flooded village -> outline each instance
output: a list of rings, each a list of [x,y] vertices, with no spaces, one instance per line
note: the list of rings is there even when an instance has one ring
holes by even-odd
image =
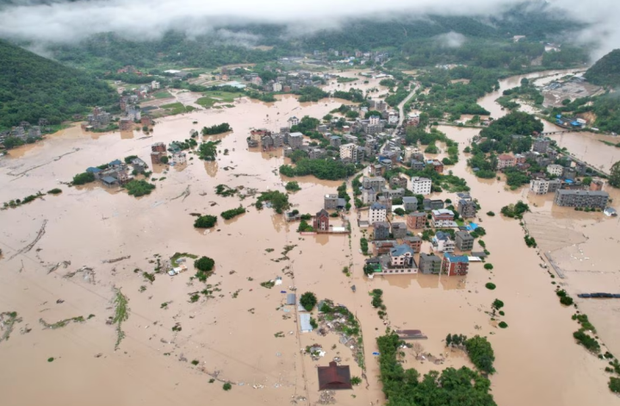
[[[606,363],[575,343],[575,307],[560,305],[556,289],[564,289],[597,328],[597,337],[612,354],[620,353],[615,303],[578,298],[579,293],[620,290],[612,253],[617,244],[619,191],[595,176],[585,182],[594,169],[606,173],[620,157],[620,150],[601,142],[614,136],[570,131],[545,121],[543,134],[533,134],[533,148],[521,154],[499,154],[498,168],[523,168],[528,159],[547,169],[520,188],[507,187],[505,172],[489,179],[478,178],[467,164],[471,144],[479,141],[480,128],[443,123],[435,127],[457,146],[458,162],[450,162],[449,145],[439,140],[436,151],[425,152],[422,146],[404,145],[407,129],[419,126],[420,113],[386,106],[384,77],[361,69],[327,74],[322,89],[332,94],[315,102],[300,102],[297,95],[280,95],[268,102],[242,97],[215,103],[216,108],[201,109],[196,96],[182,104],[195,107],[177,115],[138,117],[135,107],[125,107],[119,131],[101,133],[111,122],[105,112],[96,111],[83,122],[11,151],[0,159],[0,203],[50,190],[33,201],[0,210],[0,303],[8,311],[0,353],[10,368],[2,369],[0,383],[4,399],[25,403],[68,404],[62,394],[70,392],[72,403],[96,405],[148,403],[154,405],[217,403],[383,405],[376,339],[390,328],[411,345],[404,348],[404,368],[414,367],[421,373],[473,365],[463,350],[446,346],[447,334],[485,335],[494,347],[496,373],[490,376],[493,398],[501,405],[541,404],[554,405],[612,404],[618,400],[607,388]],[[280,170],[282,164],[294,169],[301,159],[325,158],[344,163],[345,179],[329,180]],[[503,91],[519,85],[522,77],[510,77],[478,102],[496,120],[508,113],[495,101]],[[368,109],[334,97],[334,90],[356,88],[372,96]],[[206,281],[194,276],[194,260],[205,256],[215,261]],[[530,206],[521,219],[502,215],[502,208],[522,201]],[[291,205],[280,212],[274,201],[262,200],[268,190],[286,194]],[[436,173],[464,179],[468,190],[438,183]],[[134,181],[155,186],[143,193],[120,187]],[[412,177],[395,169],[405,166],[425,171],[426,175]],[[526,76],[530,79],[564,76],[567,72],[541,72]],[[196,227],[198,218],[218,217],[211,227]],[[245,211],[226,220],[222,213],[241,207]],[[305,117],[318,119],[308,137]],[[306,307],[303,296],[312,291],[316,303]],[[71,182],[78,173],[91,180],[79,185]],[[231,131],[208,133],[225,122]],[[493,301],[504,303],[498,317]],[[278,79],[268,85],[280,90]],[[119,300],[127,310],[119,315]],[[536,241],[528,248],[526,236]]]

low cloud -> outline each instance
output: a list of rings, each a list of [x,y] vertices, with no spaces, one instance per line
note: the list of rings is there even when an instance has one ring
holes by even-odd
[[[437,35],[436,39],[439,45],[444,48],[457,48],[461,47],[466,40],[466,36],[452,31],[438,36]]]
[[[230,24],[259,23],[285,24],[290,35],[304,34],[321,29],[338,29],[345,20],[362,17],[379,19],[396,16],[415,18],[430,14],[453,16],[483,16],[496,15],[518,4],[527,3],[540,5],[542,0],[470,0],[466,2],[451,0],[384,0],[380,2],[359,2],[355,0],[262,0],[229,0],[225,1],[185,0],[6,0],[0,3],[0,37],[31,40],[39,43],[54,42],[66,43],[75,42],[94,34],[112,32],[133,40],[147,40],[159,38],[167,31],[173,29],[193,35],[213,33],[234,43],[251,46],[260,40],[251,34],[221,30]],[[544,3],[552,10],[567,14],[579,21],[589,23],[590,27],[582,32],[578,39],[583,42],[595,41],[601,45],[595,53],[599,55],[620,46],[620,31],[615,20],[620,14],[620,2],[616,0],[598,0],[594,2],[584,2],[580,0],[548,0]],[[457,33],[448,33],[441,39],[443,46],[460,46],[462,39]]]

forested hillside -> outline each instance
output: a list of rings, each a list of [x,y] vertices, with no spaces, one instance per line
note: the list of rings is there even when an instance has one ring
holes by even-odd
[[[620,85],[620,49],[616,49],[606,55],[594,64],[585,74],[588,81],[594,84],[604,86],[616,86]]]
[[[40,118],[46,118],[50,124],[58,124],[65,120],[70,119],[73,115],[86,112],[89,106],[112,104],[116,99],[115,91],[104,82],[96,79],[81,71],[66,67],[60,64],[37,55],[4,41],[0,40],[0,129],[17,125],[22,121],[27,121],[33,124],[37,124]]]

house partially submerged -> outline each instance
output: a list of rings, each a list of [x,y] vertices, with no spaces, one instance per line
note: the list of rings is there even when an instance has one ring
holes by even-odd
[[[351,378],[349,366],[338,366],[336,362],[332,361],[327,367],[318,366],[318,372],[319,390],[335,390],[352,389]]]

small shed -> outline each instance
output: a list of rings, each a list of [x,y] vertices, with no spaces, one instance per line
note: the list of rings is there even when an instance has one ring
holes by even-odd
[[[112,186],[116,184],[118,182],[117,179],[111,176],[105,176],[101,178],[101,181],[107,186]]]
[[[295,305],[296,303],[296,294],[294,293],[289,293],[287,296],[286,301],[286,305]]]
[[[299,321],[300,331],[303,333],[312,332],[313,328],[310,322],[311,315],[307,313],[303,313],[299,314]]]
[[[349,366],[339,366],[333,361],[326,367],[318,366],[318,372],[319,390],[335,390],[352,389],[351,378]]]

